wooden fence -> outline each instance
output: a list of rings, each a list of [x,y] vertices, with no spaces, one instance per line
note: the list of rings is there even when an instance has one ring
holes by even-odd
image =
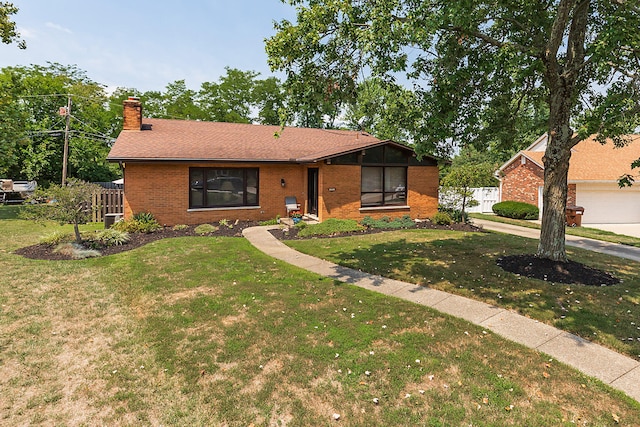
[[[124,190],[120,189],[107,189],[103,188],[99,193],[93,193],[92,200],[92,222],[103,222],[105,214],[117,213],[122,214],[124,211],[123,206],[124,194]],[[97,205],[100,209],[94,209]]]

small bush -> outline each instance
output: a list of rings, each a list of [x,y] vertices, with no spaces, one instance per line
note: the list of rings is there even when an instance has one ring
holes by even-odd
[[[137,221],[141,223],[145,223],[156,222],[155,218],[152,213],[148,212],[140,212],[133,215],[133,220]]]
[[[302,221],[298,222],[295,226],[298,230],[301,230],[307,227],[309,225],[306,222]]]
[[[361,223],[363,226],[371,228],[386,229],[412,228],[415,226],[415,222],[411,219],[409,215],[405,215],[401,218],[392,219],[386,216],[381,218],[377,220],[367,216],[362,219]]]
[[[130,236],[128,232],[121,231],[110,228],[108,229],[102,230],[95,233],[92,239],[98,242],[105,246],[117,246],[122,245],[130,241]]]
[[[259,225],[263,226],[270,225],[276,225],[279,223],[278,218],[274,218],[272,219],[261,221],[260,220]]]
[[[174,226],[173,225],[172,230],[177,231],[181,231],[187,229],[189,226],[185,224],[178,224]]]
[[[214,233],[219,228],[211,224],[202,224],[198,226],[197,226],[194,231],[196,234],[203,235]]]
[[[84,248],[84,247],[76,243],[61,243],[54,249],[53,253],[60,253],[73,258],[74,259],[82,259],[101,256],[101,254],[98,250]]]
[[[115,223],[111,226],[111,229],[124,232],[133,233],[137,232],[138,230],[138,222],[131,219],[125,219],[127,220],[122,220]]]
[[[218,224],[219,224],[220,227],[226,227],[232,229],[233,229],[234,225],[229,222],[229,220],[225,219],[221,219]]]
[[[495,214],[499,216],[515,219],[536,220],[539,216],[539,209],[534,205],[522,202],[512,201],[505,201],[493,205],[492,209]]]
[[[453,222],[453,220],[449,214],[445,212],[437,212],[431,219],[432,222],[438,225],[451,225]]]
[[[364,227],[354,220],[348,220],[331,218],[319,224],[310,224],[300,230],[298,234],[299,236],[304,237],[324,235],[330,235],[347,232],[359,231],[363,229]]]
[[[446,208],[441,206],[438,209],[439,212],[447,213],[451,218],[453,222],[458,223],[469,223],[469,217],[468,212],[465,211],[464,213],[459,209]]]
[[[47,235],[43,236],[39,239],[39,243],[45,245],[54,246],[64,242],[69,242],[73,240],[73,236],[69,233],[65,232],[61,230],[57,230]]]
[[[111,228],[120,231],[131,233],[151,233],[162,228],[162,227],[155,219],[152,214],[144,212],[135,215],[130,219],[122,220],[115,223]]]

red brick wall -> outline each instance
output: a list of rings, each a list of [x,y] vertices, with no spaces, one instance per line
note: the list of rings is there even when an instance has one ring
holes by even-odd
[[[439,181],[438,168],[434,166],[427,167],[423,166],[412,166],[408,168],[407,180],[408,196],[407,205],[411,207],[394,209],[390,208],[360,210],[361,178],[361,166],[324,165],[321,168],[319,188],[320,197],[319,204],[319,217],[321,221],[327,218],[344,218],[360,220],[366,216],[374,218],[380,218],[385,216],[394,217],[400,217],[404,215],[409,215],[413,218],[427,218],[432,216],[437,212],[438,204],[438,187]],[[328,191],[332,187],[336,191]]]
[[[521,164],[521,158],[517,158],[513,163],[503,170],[502,184],[501,201],[506,201],[511,200],[525,202],[538,206],[538,188],[544,184],[544,172],[539,166],[527,159],[525,164]],[[569,184],[568,189],[567,206],[576,206],[576,184]]]
[[[259,208],[206,209],[196,210],[189,210],[189,167],[212,167],[212,164],[144,164],[126,163],[125,168],[125,218],[140,212],[152,212],[159,222],[166,225],[185,224],[199,224],[218,221],[222,219],[235,220],[265,220],[274,218],[278,215],[284,216],[286,213],[284,201],[286,196],[296,196],[299,203],[303,204],[306,192],[306,169],[296,165],[232,164],[224,164],[224,167],[256,167],[260,168],[259,179]],[[285,178],[285,187],[281,186],[281,178]]]
[[[265,220],[286,215],[284,200],[286,196],[295,196],[303,211],[307,212],[307,167],[302,165],[264,164],[220,164],[225,167],[259,167],[259,208],[205,209],[189,210],[189,167],[212,167],[212,164],[182,164],[160,163],[148,164],[126,163],[125,168],[125,219],[138,212],[152,212],[160,224],[172,225],[179,224],[199,224],[224,220]],[[319,170],[319,187],[318,216],[321,221],[330,218],[349,218],[359,220],[366,216],[377,218],[384,216],[397,217],[407,214],[414,218],[427,218],[436,213],[438,204],[438,167],[409,166],[408,175],[408,204],[410,208],[360,211],[360,166],[350,166],[314,164]],[[286,185],[282,188],[280,180],[284,178]]]
[[[543,185],[544,180],[543,171],[538,165],[525,158],[526,162],[522,165],[521,161],[522,157],[518,157],[509,166],[502,171],[501,201],[507,201],[511,200],[529,203],[538,206],[538,188]]]

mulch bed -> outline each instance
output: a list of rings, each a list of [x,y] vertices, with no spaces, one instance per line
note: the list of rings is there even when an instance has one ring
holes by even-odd
[[[497,265],[506,271],[530,278],[534,278],[554,283],[575,284],[579,284],[591,286],[606,286],[618,284],[620,280],[605,272],[573,261],[563,262],[558,262],[540,258],[533,255],[525,254],[527,255],[514,255],[502,257],[497,260]]]
[[[341,237],[357,235],[373,234],[392,230],[389,229],[373,228],[368,228],[358,231],[338,233],[331,235],[326,235],[315,237],[298,237],[298,228],[294,227],[287,229],[274,229],[269,232],[280,240],[291,240],[317,238],[324,238]],[[482,229],[473,225],[469,224],[456,223],[448,226],[442,225],[437,225],[428,221],[417,222],[414,228],[417,229],[436,229],[454,231],[481,232]]]
[[[538,258],[533,255],[514,255],[503,257],[497,260],[497,265],[506,271],[523,276],[555,283],[578,284],[596,286],[606,286],[620,283],[620,280],[603,271],[592,268],[576,262],[560,263]],[[129,242],[123,245],[97,248],[102,256],[128,251],[160,239],[188,236],[197,236],[194,225],[181,230],[177,230],[167,227],[152,233],[133,233]],[[55,260],[71,260],[72,258],[66,254],[54,252],[55,247],[50,245],[39,244],[15,250],[16,254],[32,259]],[[245,221],[234,224],[233,228],[221,226],[213,233],[207,236],[241,237],[244,228],[260,225],[256,222]],[[453,224],[449,226],[440,226],[427,221],[415,224],[417,229],[440,229],[458,231],[478,232],[483,230],[470,224]],[[281,240],[303,239],[297,235],[298,229],[293,227],[286,231],[282,229],[271,230],[272,235]],[[321,238],[369,234],[387,231],[382,229],[366,229],[361,231],[324,236]]]
[[[180,230],[174,230],[170,227],[165,227],[152,233],[131,233],[129,242],[122,245],[96,248],[103,256],[115,254],[131,250],[160,239],[199,235],[194,231],[196,226],[190,226]],[[32,259],[55,260],[69,260],[74,259],[69,256],[61,253],[54,252],[55,246],[40,244],[21,248],[15,251],[16,254]],[[248,227],[257,226],[258,222],[240,222],[234,223],[233,228],[221,226],[214,232],[206,235],[209,236],[238,237],[242,237],[242,230]]]

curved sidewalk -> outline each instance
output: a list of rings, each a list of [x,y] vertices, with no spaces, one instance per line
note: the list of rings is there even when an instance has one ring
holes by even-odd
[[[273,257],[315,273],[370,290],[430,307],[444,313],[458,317],[488,329],[505,338],[545,353],[558,360],[623,392],[640,402],[640,363],[630,358],[566,332],[520,315],[514,312],[474,300],[421,286],[365,273],[348,268],[295,251],[274,237],[269,230],[279,226],[248,227],[242,233],[256,248]]]

